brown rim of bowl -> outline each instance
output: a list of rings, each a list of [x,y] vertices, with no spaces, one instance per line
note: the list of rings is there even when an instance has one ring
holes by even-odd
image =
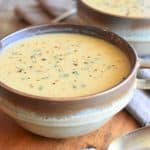
[[[119,15],[111,13],[110,13],[103,11],[97,9],[92,7],[92,6],[89,5],[84,2],[82,1],[84,0],[79,0],[76,2],[80,5],[82,5],[88,9],[89,11],[93,11],[95,13],[103,15],[107,15],[111,17],[114,17],[122,19],[137,20],[145,20],[150,21],[150,16],[148,17],[141,17],[127,16]]]
[[[101,92],[97,92],[90,94],[81,96],[71,97],[53,97],[39,96],[30,94],[17,90],[13,88],[12,88],[1,81],[0,82],[0,87],[1,87],[11,92],[24,97],[33,99],[49,101],[54,102],[67,102],[83,100],[87,99],[94,98],[100,95],[105,95],[109,93],[113,92],[118,89],[129,81],[132,77],[132,76],[136,74],[136,71],[139,66],[137,54],[136,53],[130,45],[124,39],[120,37],[116,34],[107,30],[85,25],[66,24],[57,24],[49,25],[51,24],[47,24],[45,25],[41,25],[28,27],[15,32],[7,36],[0,41],[0,46],[3,41],[9,39],[7,38],[12,37],[17,34],[25,32],[31,30],[38,29],[36,30],[43,28],[56,28],[54,29],[64,28],[85,29],[85,28],[93,31],[98,30],[106,34],[110,34],[114,37],[118,39],[122,42],[127,45],[127,47],[131,50],[134,57],[134,63],[131,71],[129,75],[122,81],[113,87]],[[65,31],[63,32],[57,32],[58,33],[65,33]],[[73,32],[71,33],[75,33],[77,32]],[[53,32],[53,33],[57,33],[55,32]],[[85,33],[80,33],[83,34]]]

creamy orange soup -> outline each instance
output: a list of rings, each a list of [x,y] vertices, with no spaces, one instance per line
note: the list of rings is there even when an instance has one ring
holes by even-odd
[[[130,71],[130,66],[129,61],[125,54],[119,49],[111,44],[100,39],[84,35],[76,34],[59,33],[57,34],[51,34],[35,36],[22,40],[13,44],[9,46],[1,53],[0,58],[0,81],[6,84],[15,89],[29,94],[41,96],[52,97],[67,97],[82,96],[87,95],[106,90],[113,87],[119,83],[126,78]]]
[[[104,12],[121,16],[138,17],[150,17],[150,0],[82,0],[84,3],[94,8],[99,11],[103,11]]]

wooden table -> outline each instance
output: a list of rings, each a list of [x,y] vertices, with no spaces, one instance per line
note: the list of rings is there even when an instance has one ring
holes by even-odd
[[[125,111],[123,111],[119,113],[102,128],[88,135],[81,137],[62,140],[58,140],[45,138],[32,134],[18,126],[13,120],[0,111],[0,150],[80,150],[89,146],[94,146],[98,150],[106,150],[107,147],[112,140],[117,137],[123,134],[133,130],[139,127],[136,121],[124,110]],[[13,13],[13,8],[16,4],[20,3],[20,4],[24,5],[24,3],[31,3],[34,1],[28,0],[24,0],[26,1],[20,0],[0,0],[0,36],[1,38],[8,34],[26,26],[26,24],[18,20]]]

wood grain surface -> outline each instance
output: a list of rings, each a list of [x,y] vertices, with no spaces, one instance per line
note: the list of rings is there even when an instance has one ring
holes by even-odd
[[[123,134],[133,130],[139,127],[135,120],[125,111],[123,111],[119,113],[114,117],[102,128],[88,135],[81,137],[74,138],[62,140],[58,140],[45,138],[38,136],[35,135],[25,130],[17,125],[14,120],[13,120],[6,115],[2,112],[0,110],[0,150],[82,150],[85,148],[92,146],[96,147],[96,150],[106,150],[110,142],[115,138]],[[17,3],[18,4],[27,5],[31,3],[35,3],[31,0],[0,0],[0,38],[1,38],[8,34],[26,26],[26,24],[17,19],[13,12],[13,9]]]

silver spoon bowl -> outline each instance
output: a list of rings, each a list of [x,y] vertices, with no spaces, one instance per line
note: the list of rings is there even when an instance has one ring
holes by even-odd
[[[148,127],[144,127],[127,134],[121,137],[114,140],[110,145],[108,149],[109,150],[150,150],[150,126],[146,126]]]

